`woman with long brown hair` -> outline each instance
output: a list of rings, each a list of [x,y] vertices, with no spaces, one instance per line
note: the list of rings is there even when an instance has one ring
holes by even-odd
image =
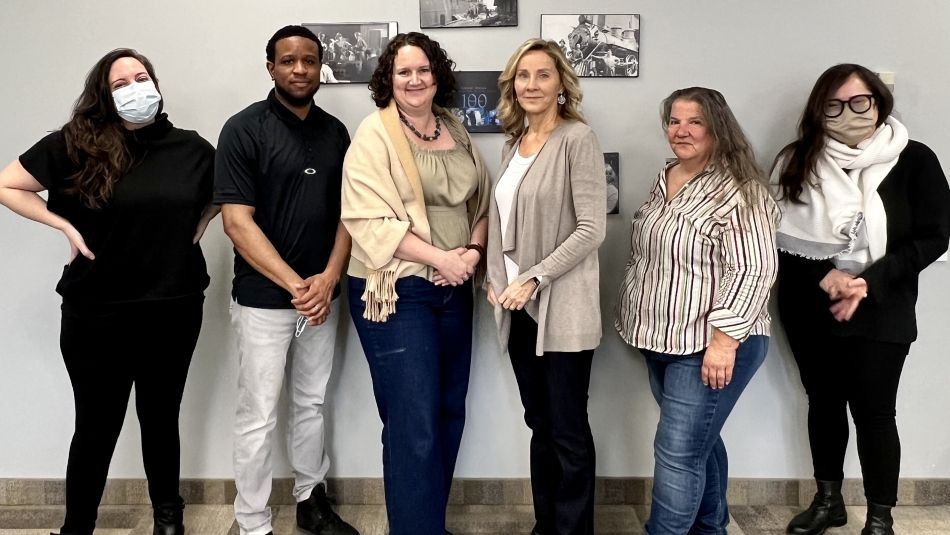
[[[710,88],[692,87],[674,91],[661,104],[661,116],[668,142],[677,159],[660,169],[647,201],[633,214],[630,255],[621,285],[615,325],[623,340],[640,351],[647,365],[649,385],[661,411],[654,441],[655,464],[650,517],[644,528],[647,534],[725,533],[729,518],[727,499],[728,455],[720,433],[734,407],[766,357],[770,333],[769,294],[777,272],[775,237],[778,210],[769,193],[750,144],[721,92]]]
[[[950,234],[950,189],[937,157],[928,147],[909,138],[907,128],[892,115],[894,96],[873,72],[861,65],[841,64],[827,69],[816,81],[803,112],[797,139],[780,151],[772,174],[783,216],[776,240],[780,251],[779,311],[809,401],[808,430],[817,492],[811,505],[792,519],[786,532],[798,535],[817,535],[848,522],[841,489],[845,455],[849,438],[848,408],[854,423],[868,509],[863,535],[893,535],[891,508],[896,505],[901,450],[895,416],[899,380],[908,351],[917,334],[915,310],[919,273],[946,251]]]
[[[149,60],[132,49],[117,49],[105,55],[91,69],[69,122],[34,145],[0,172],[0,202],[20,215],[61,231],[70,243],[70,259],[55,290],[63,296],[60,344],[75,400],[75,426],[66,473],[66,516],[61,535],[92,535],[113,451],[124,420],[131,389],[136,386],[136,408],[141,426],[143,457],[157,535],[183,534],[183,501],[178,492],[179,456],[178,414],[187,372],[201,326],[203,291],[210,282],[198,240],[217,211],[211,204],[214,148],[196,133],[175,128],[161,111],[162,100],[154,70]],[[47,189],[48,201],[38,194]]]

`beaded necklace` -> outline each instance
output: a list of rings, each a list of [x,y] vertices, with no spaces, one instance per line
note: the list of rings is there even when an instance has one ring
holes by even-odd
[[[435,115],[435,129],[433,135],[429,136],[422,133],[399,111],[399,117],[402,123],[408,127],[411,132],[424,141],[434,141],[440,138],[441,132],[441,119],[439,115]]]

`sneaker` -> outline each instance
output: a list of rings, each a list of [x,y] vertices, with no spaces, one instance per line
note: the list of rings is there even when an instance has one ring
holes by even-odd
[[[359,535],[358,531],[339,517],[332,509],[330,501],[326,494],[325,484],[318,484],[312,491],[310,496],[305,500],[297,503],[296,512],[297,525],[301,529],[315,535]]]

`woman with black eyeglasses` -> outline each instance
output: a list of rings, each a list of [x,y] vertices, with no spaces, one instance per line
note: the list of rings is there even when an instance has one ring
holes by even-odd
[[[923,144],[909,139],[905,126],[892,116],[893,98],[886,86],[868,68],[844,63],[827,69],[816,82],[803,112],[798,137],[778,154],[772,175],[783,216],[776,238],[780,252],[779,310],[809,401],[808,428],[817,492],[810,507],[793,518],[786,531],[791,534],[822,534],[828,527],[845,525],[847,517],[841,493],[844,457],[848,441],[848,407],[854,421],[868,507],[866,523],[861,535],[894,534],[890,509],[896,504],[900,456],[900,444],[895,419],[896,394],[903,364],[917,333],[915,313],[919,273],[946,251],[950,237],[950,188],[935,154]]]

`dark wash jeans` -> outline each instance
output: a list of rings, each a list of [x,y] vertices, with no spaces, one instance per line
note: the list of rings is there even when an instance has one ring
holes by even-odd
[[[204,296],[198,295],[183,298],[117,305],[84,305],[63,302],[60,343],[65,365],[72,385],[75,404],[75,429],[70,446],[66,477],[66,517],[60,533],[67,535],[92,535],[111,460],[124,420],[132,387],[136,390],[136,411],[140,423],[144,465],[151,504],[180,506],[183,502],[179,494],[180,449],[178,421],[180,406],[188,370],[201,327]]]
[[[470,282],[456,287],[439,287],[420,277],[408,276],[397,280],[395,288],[398,296],[395,313],[385,322],[373,322],[363,318],[365,306],[361,299],[365,286],[365,279],[348,277],[348,290],[350,311],[369,365],[377,407],[382,423],[384,483],[390,535],[444,535],[446,508],[465,420],[465,404],[470,372],[473,322],[473,296]]]
[[[720,432],[740,396],[764,360],[767,352],[769,337],[756,335],[748,338],[737,349],[732,381],[724,388],[716,391],[701,383],[701,371],[704,352],[687,355],[670,355],[644,350],[652,392],[660,407],[660,416],[654,443],[655,468],[651,512],[644,531],[651,535],[717,534],[725,535],[729,518],[726,496],[728,477],[728,458]]]
[[[525,412],[525,422],[531,430],[530,453],[531,482],[536,521],[534,532],[543,535],[593,535],[595,469],[595,447],[588,419],[587,405],[593,350],[574,352],[546,352],[541,358],[535,355],[537,324],[526,311],[513,311],[508,349]]]

